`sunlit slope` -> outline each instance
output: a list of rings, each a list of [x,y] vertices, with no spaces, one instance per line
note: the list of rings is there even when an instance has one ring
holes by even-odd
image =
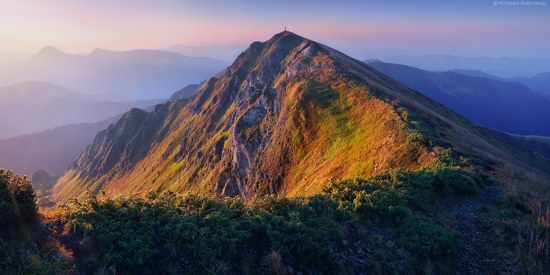
[[[366,177],[390,169],[417,169],[434,163],[441,148],[451,147],[467,156],[481,156],[493,163],[502,160],[519,169],[531,169],[507,154],[505,149],[494,146],[481,129],[429,99],[397,83],[368,66],[325,46],[288,32],[282,32],[263,43],[255,42],[218,78],[212,78],[202,83],[196,96],[188,100],[159,105],[152,113],[131,111],[116,124],[99,134],[54,188],[54,198],[59,200],[82,195],[87,191],[108,195],[139,193],[152,189],[200,193],[217,193],[243,196],[247,198],[262,194],[298,195],[318,193],[332,179]]]

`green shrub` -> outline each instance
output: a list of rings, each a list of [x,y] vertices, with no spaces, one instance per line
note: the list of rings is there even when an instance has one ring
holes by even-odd
[[[433,140],[437,135],[434,129],[425,123],[418,119],[417,119],[415,115],[411,113],[405,108],[399,106],[396,110],[402,119],[405,123],[405,127],[410,133],[410,140],[414,142],[418,142],[427,146],[432,146],[431,140]]]
[[[12,171],[8,170],[0,169],[0,210],[2,214],[0,218],[0,228],[5,230],[12,229],[22,224],[17,223],[28,223],[37,216],[36,197],[30,181],[27,177],[15,175]]]
[[[337,204],[325,197],[316,196],[308,198],[298,198],[277,200],[270,198],[264,198],[255,203],[250,214],[255,226],[253,240],[261,240],[263,233],[267,235],[266,246],[281,253],[284,257],[301,259],[305,265],[323,266],[331,261],[328,252],[329,245],[344,236],[344,228],[342,224],[346,221],[352,219],[350,214],[337,209]]]
[[[332,183],[325,191],[334,201],[338,202],[341,208],[357,213],[361,216],[366,217],[374,218],[378,220],[385,220],[398,221],[403,218],[408,217],[411,213],[408,207],[410,196],[405,192],[387,180],[375,179],[377,180],[350,179]]]
[[[12,224],[16,221],[15,206],[13,202],[8,180],[10,180],[0,171],[0,213],[2,213],[0,216],[0,230],[7,229],[7,226]]]
[[[440,268],[444,262],[452,261],[456,248],[456,233],[424,218],[425,215],[417,215],[416,212],[430,212],[437,206],[436,197],[443,194],[454,195],[465,195],[474,193],[480,185],[484,184],[487,178],[476,172],[445,166],[438,166],[415,171],[405,171],[389,172],[366,179],[350,179],[331,183],[324,190],[331,199],[338,203],[339,207],[358,214],[362,218],[385,226],[389,222],[395,228],[400,241],[405,247],[423,263],[433,262]]]
[[[240,198],[218,197],[209,198],[202,196],[150,193],[140,198],[97,199],[92,197],[80,202],[76,201],[62,207],[67,232],[80,232],[96,241],[103,264],[116,266],[117,272],[130,273],[168,272],[168,269],[182,264],[181,259],[185,260],[188,269],[203,272],[211,269],[223,262],[225,267],[235,270],[243,270],[239,263],[246,262],[247,255],[262,257],[273,251],[278,251],[283,259],[298,267],[312,266],[327,271],[334,267],[328,252],[329,245],[340,239],[346,229],[343,225],[346,220],[353,219],[350,214],[338,209],[336,204],[325,197],[298,198],[277,200],[270,198],[262,198],[247,206]]]
[[[97,270],[103,266],[115,266],[118,273],[144,273],[195,272],[200,273],[222,270],[237,273],[249,272],[260,273],[265,267],[251,259],[265,259],[270,255],[279,255],[276,263],[306,270],[314,269],[324,273],[335,273],[338,269],[328,247],[336,247],[349,237],[347,224],[359,218],[386,228],[390,234],[394,234],[412,255],[425,262],[447,260],[451,257],[455,248],[454,233],[424,218],[418,212],[432,212],[437,205],[437,195],[459,195],[472,193],[484,180],[476,173],[453,167],[439,166],[412,172],[402,171],[389,172],[367,179],[351,179],[331,183],[325,190],[326,194],[319,196],[275,199],[268,197],[260,198],[245,204],[241,198],[199,196],[151,192],[141,197],[106,199],[97,199],[91,196],[83,201],[75,201],[60,207],[67,232],[74,232],[94,242],[100,257],[97,265],[93,269]]]
[[[456,234],[449,230],[434,223],[411,218],[406,220],[404,223],[399,226],[398,233],[401,241],[408,249],[416,254],[419,258],[434,260],[441,260],[450,259],[456,252]]]
[[[35,239],[35,235],[41,235],[43,228],[38,226],[36,199],[34,191],[30,182],[26,177],[19,176],[8,170],[0,169],[0,274],[69,274],[65,260],[60,258],[56,258],[59,254],[56,248]]]
[[[341,208],[363,215],[395,220],[406,218],[410,213],[409,209],[429,210],[431,205],[430,201],[439,193],[448,193],[458,195],[463,195],[475,193],[478,186],[483,184],[484,178],[477,173],[455,168],[432,168],[415,171],[405,171],[389,172],[367,179],[349,179],[330,183],[324,190],[329,197],[338,203]]]
[[[435,191],[440,192],[448,192],[459,195],[467,195],[474,194],[477,190],[485,181],[480,175],[479,173],[473,173],[467,172],[461,169],[442,168],[442,169],[435,170],[431,171],[432,176],[432,185]]]

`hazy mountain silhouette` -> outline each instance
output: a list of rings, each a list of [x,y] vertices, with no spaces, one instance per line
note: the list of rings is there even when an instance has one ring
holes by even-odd
[[[191,46],[178,44],[166,48],[166,50],[178,53],[187,56],[193,56],[198,57],[205,56],[227,61],[234,60],[242,50],[246,46],[233,44],[223,45],[201,46]]]
[[[532,77],[522,77],[508,78],[510,79],[498,77],[478,70],[450,70],[460,74],[474,76],[483,77],[496,80],[511,82],[515,82],[520,83],[526,86],[535,91],[550,95],[550,72],[542,73],[536,75]]]
[[[514,78],[511,80],[521,83],[530,88],[534,90],[539,91],[548,95],[550,95],[550,72],[544,72],[546,73],[541,73],[529,78]]]
[[[121,116],[117,116],[112,118],[98,122],[67,125],[31,134],[19,136],[3,140],[0,140],[0,167],[8,168],[20,174],[30,175],[36,171],[41,170],[45,170],[50,174],[59,176],[64,173],[84,148],[91,143],[98,132],[108,127],[108,125],[116,121]]]
[[[550,98],[535,92],[521,84],[506,80],[502,81],[483,77],[465,75],[453,72],[431,72],[404,65],[379,62],[370,62],[369,64],[381,72],[439,102],[476,123],[505,132],[527,135],[537,135],[550,136]]]
[[[226,66],[225,62],[209,58],[201,58],[189,57],[167,51],[149,50],[135,50],[118,52],[100,49],[96,49],[87,55],[73,55],[67,54],[49,45],[28,59],[0,64],[0,86],[12,85],[20,82],[35,81],[51,82],[86,94],[101,95],[106,99],[122,100],[135,99],[167,98],[175,91],[188,84],[198,83]]]
[[[530,59],[524,58],[510,58],[504,57],[500,58],[492,57],[464,57],[448,55],[437,55],[412,55],[388,56],[383,58],[384,62],[402,64],[430,71],[446,71],[458,69],[461,70],[477,70],[497,76],[505,78],[522,77],[531,77],[542,72],[550,72],[550,59],[544,58],[534,58]]]
[[[69,89],[49,83],[39,82],[28,82],[0,88],[0,133],[0,140],[24,134],[28,134],[58,126],[76,123],[100,121],[124,112],[134,107],[146,107],[164,101],[162,100],[147,100],[116,102],[102,101],[93,96],[79,93]]]

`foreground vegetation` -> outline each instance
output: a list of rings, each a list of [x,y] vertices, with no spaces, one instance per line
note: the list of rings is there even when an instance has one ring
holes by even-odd
[[[179,274],[183,273],[244,274],[269,273],[273,274],[306,273],[355,273],[368,270],[374,273],[390,273],[409,274],[430,272],[449,273],[454,271],[460,244],[441,203],[445,198],[456,199],[472,195],[492,181],[486,175],[477,171],[443,164],[413,172],[399,171],[389,172],[367,179],[351,179],[333,182],[326,186],[323,194],[317,196],[279,199],[264,196],[248,203],[239,198],[217,196],[211,197],[183,194],[150,192],[140,197],[97,198],[91,195],[82,201],[74,200],[49,212],[45,222],[52,231],[54,241],[37,218],[35,195],[28,180],[3,169],[0,173],[0,205],[2,209],[0,253],[0,274],[60,274],[78,271],[88,274]],[[521,220],[517,248],[523,270],[527,273],[544,273],[548,259],[548,211],[539,206],[532,209],[539,219],[535,220],[504,199],[488,210],[487,218]]]
[[[36,195],[28,178],[15,175],[12,171],[0,169],[0,274],[66,274],[69,270],[57,248],[54,244],[46,242],[42,237],[42,228],[37,214]]]
[[[437,195],[467,195],[475,192],[486,180],[481,174],[460,169],[444,168],[412,172],[394,172],[367,179],[346,180],[332,183],[325,190],[326,194],[311,197],[276,199],[265,197],[246,204],[239,198],[198,196],[150,192],[143,197],[131,198],[98,199],[92,196],[82,201],[75,200],[57,209],[57,215],[64,226],[65,234],[74,234],[93,246],[81,248],[81,268],[92,271],[101,269],[115,270],[119,273],[147,273],[162,272],[169,273],[192,272],[256,273],[268,271],[279,273],[294,270],[332,273],[347,269],[335,260],[341,244],[352,240],[351,227],[357,226],[382,228],[387,231],[388,238],[395,238],[408,259],[403,266],[391,268],[410,273],[420,271],[424,266],[411,263],[437,264],[437,268],[446,269],[443,263],[451,265],[457,248],[455,233],[443,224],[445,220],[427,219],[423,213],[435,212]],[[365,262],[363,268],[374,268],[379,262]],[[390,267],[378,266],[381,272]],[[383,254],[387,251],[374,251]]]

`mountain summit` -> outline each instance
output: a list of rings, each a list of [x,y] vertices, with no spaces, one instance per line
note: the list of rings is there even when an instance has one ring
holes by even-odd
[[[46,46],[44,47],[34,55],[34,58],[52,58],[50,59],[58,58],[62,58],[68,56],[66,53],[52,46]]]
[[[509,155],[505,149],[479,128],[441,105],[385,76],[369,66],[324,45],[286,31],[274,36],[266,42],[254,42],[222,74],[202,82],[193,98],[158,105],[151,113],[132,111],[98,135],[54,188],[54,198],[59,200],[82,195],[87,190],[111,195],[125,193],[145,192],[150,189],[200,193],[216,193],[250,198],[264,194],[294,195],[319,193],[331,179],[366,177],[391,169],[415,170],[436,162],[446,148],[462,156],[478,156],[491,162],[507,159],[504,166],[516,169],[531,169]]]

